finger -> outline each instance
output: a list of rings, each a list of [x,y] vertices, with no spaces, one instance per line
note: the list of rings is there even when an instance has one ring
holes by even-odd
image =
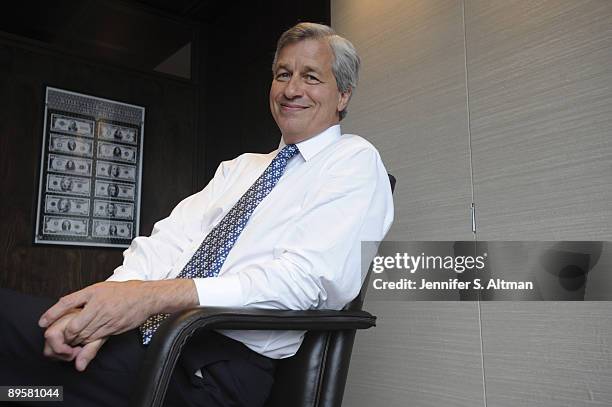
[[[49,342],[45,342],[43,352],[43,354],[47,357],[58,360],[62,360],[69,361],[68,356],[70,356],[72,352],[68,352],[61,350],[63,349],[54,349],[54,345],[53,347]]]
[[[47,328],[60,318],[75,308],[83,306],[89,300],[89,293],[84,289],[60,298],[59,301],[46,311],[40,318],[38,323],[41,328]]]
[[[45,343],[43,352],[45,356],[55,360],[64,361],[68,362],[74,360],[77,356],[82,348],[80,347],[68,347],[64,350],[58,351],[53,350],[49,344]]]
[[[64,341],[63,336],[59,330],[55,329],[48,329],[45,333],[45,343],[43,351],[44,355],[51,358],[60,360],[69,361],[73,359],[78,352],[78,348],[67,345]]]
[[[78,354],[75,361],[75,366],[78,371],[84,371],[92,360],[94,359],[102,345],[106,342],[107,338],[102,338],[93,342],[86,344]]]
[[[45,347],[47,351],[46,356],[60,355],[64,355],[70,353],[68,348],[71,348],[64,341],[63,335],[59,329],[54,326],[46,330],[44,334],[45,342]]]
[[[95,322],[97,315],[97,310],[90,306],[85,306],[78,315],[73,318],[67,325],[64,334],[67,342],[73,344],[77,344],[89,337],[94,332],[96,327]]]
[[[71,347],[66,344],[60,327],[56,326],[52,326],[44,332],[45,343],[50,349],[53,353],[60,354],[66,354],[70,353]]]
[[[86,306],[80,314],[71,321],[67,326],[64,334],[68,343],[75,344],[88,343],[109,335],[107,329],[103,329],[110,323],[110,317],[102,315],[96,311],[99,310],[92,311],[92,306],[88,307]]]

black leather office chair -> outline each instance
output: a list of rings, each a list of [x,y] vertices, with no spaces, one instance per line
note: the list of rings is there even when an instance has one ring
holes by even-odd
[[[368,274],[358,296],[340,311],[317,310],[313,311],[292,311],[196,307],[173,315],[164,322],[157,332],[148,349],[130,406],[142,407],[162,407],[168,384],[182,348],[197,330],[235,329],[246,330],[308,330],[298,352],[292,357],[280,360],[277,364],[274,385],[266,407],[341,407],[356,329],[365,329],[375,326],[376,317],[361,310],[369,278]],[[393,176],[389,175],[392,192],[396,181]]]

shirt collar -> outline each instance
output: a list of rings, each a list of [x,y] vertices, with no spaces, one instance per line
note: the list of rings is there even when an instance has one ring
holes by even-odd
[[[331,144],[336,141],[341,137],[341,129],[339,124],[330,127],[317,135],[296,144],[302,157],[307,161]],[[283,148],[286,145],[282,137],[279,144],[279,150]]]

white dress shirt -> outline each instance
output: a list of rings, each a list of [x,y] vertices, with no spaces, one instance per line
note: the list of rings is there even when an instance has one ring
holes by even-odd
[[[382,241],[393,220],[393,205],[388,175],[376,149],[362,137],[348,134],[341,135],[340,125],[335,125],[316,136],[297,144],[300,153],[291,159],[276,186],[258,205],[225,261],[217,278],[194,278],[201,306],[215,306],[302,310],[317,309],[340,309],[357,295],[362,284],[361,259],[361,241]],[[209,233],[261,174],[284,145],[282,140],[278,149],[268,154],[244,154],[233,160],[221,163],[214,177],[204,189],[180,202],[168,217],[156,223],[150,237],[136,237],[124,254],[124,261],[108,280],[112,281],[172,279],[177,276]],[[304,335],[302,331],[227,331],[220,331],[227,336],[240,341],[253,350],[271,358],[291,357],[297,351]]]

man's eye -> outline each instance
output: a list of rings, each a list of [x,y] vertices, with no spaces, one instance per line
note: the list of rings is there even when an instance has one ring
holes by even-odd
[[[290,78],[290,74],[287,72],[281,72],[276,75],[276,79],[279,80],[288,80]]]
[[[307,82],[312,83],[316,83],[320,82],[318,78],[316,76],[308,74],[306,77]]]

